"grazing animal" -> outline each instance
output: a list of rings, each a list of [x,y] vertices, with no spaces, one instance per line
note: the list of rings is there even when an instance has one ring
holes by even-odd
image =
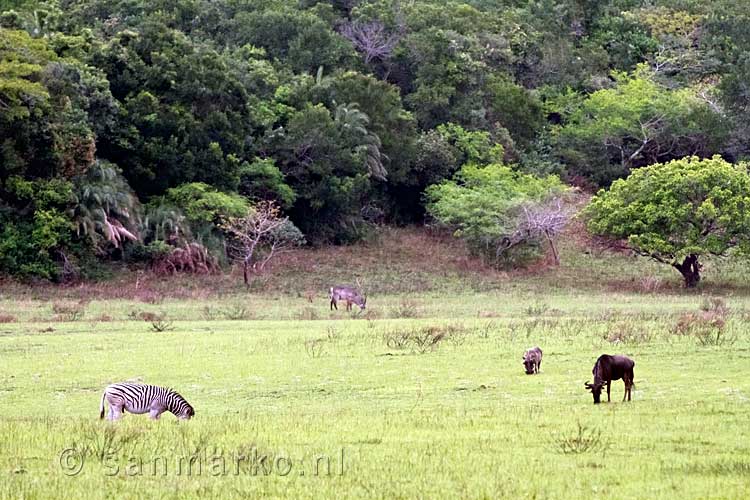
[[[360,307],[360,311],[366,309],[366,303],[367,297],[360,294],[360,293],[356,288],[349,286],[335,286],[330,288],[330,296],[331,300],[330,305],[331,310],[335,309],[338,310],[337,305],[338,301],[346,301],[346,310],[349,311],[352,309],[352,304],[356,304]]]
[[[610,389],[611,381],[622,379],[625,385],[625,394],[622,401],[631,400],[631,391],[634,384],[634,368],[635,362],[626,356],[618,355],[613,356],[604,354],[597,359],[592,371],[594,378],[593,384],[586,382],[585,387],[593,393],[594,404],[599,404],[603,385],[606,383],[608,402],[611,401],[610,396]]]
[[[137,414],[149,413],[151,419],[159,419],[160,415],[166,411],[171,412],[180,419],[188,420],[196,414],[193,408],[180,394],[170,389],[151,385],[125,382],[112,384],[105,389],[100,403],[100,419],[104,419],[105,411],[105,399],[109,404],[108,420],[119,420],[125,410],[130,413]]]
[[[525,367],[526,374],[533,374],[538,373],[541,364],[542,358],[542,351],[537,345],[536,347],[526,350],[523,356],[523,363]]]

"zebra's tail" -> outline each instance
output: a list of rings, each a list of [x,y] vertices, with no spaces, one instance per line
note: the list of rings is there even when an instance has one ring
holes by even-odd
[[[104,391],[102,395],[101,401],[100,404],[100,419],[103,419],[105,414],[105,403],[106,391]]]

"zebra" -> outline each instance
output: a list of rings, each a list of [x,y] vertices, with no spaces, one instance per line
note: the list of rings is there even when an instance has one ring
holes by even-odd
[[[180,419],[189,420],[195,413],[193,407],[179,394],[172,389],[137,383],[124,382],[112,384],[105,389],[101,399],[100,408],[100,419],[104,419],[105,411],[105,399],[109,404],[108,420],[119,420],[125,410],[134,414],[150,413],[150,419],[158,419],[163,412],[168,411],[172,413]]]

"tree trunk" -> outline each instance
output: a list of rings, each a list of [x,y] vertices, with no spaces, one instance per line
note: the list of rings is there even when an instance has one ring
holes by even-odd
[[[553,240],[548,231],[545,231],[545,235],[547,238],[551,249],[553,254],[554,260],[555,265],[559,265],[560,261],[558,253],[555,245]]]
[[[246,286],[249,286],[249,280],[248,263],[246,259],[243,263],[243,274],[244,282]]]
[[[700,280],[700,270],[701,266],[698,260],[698,255],[694,254],[687,255],[681,264],[673,264],[674,267],[682,274],[686,288],[692,288],[696,286]]]

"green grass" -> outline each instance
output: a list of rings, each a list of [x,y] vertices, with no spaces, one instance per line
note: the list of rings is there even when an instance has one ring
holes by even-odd
[[[0,325],[0,498],[234,498],[238,497],[341,498],[746,498],[750,485],[750,333],[747,326],[748,297],[731,296],[721,345],[702,345],[694,335],[673,332],[681,313],[700,310],[701,296],[676,294],[653,295],[560,290],[541,296],[524,290],[510,289],[479,293],[372,296],[369,316],[330,312],[326,300],[268,295],[190,300],[165,299],[156,305],[126,300],[98,300],[84,305],[77,321],[58,321],[52,303],[36,300],[0,299],[0,309],[18,320]],[[157,423],[133,414],[114,424],[97,419],[101,391],[109,382],[133,379],[176,388],[195,406],[197,415],[191,422],[179,422],[168,413]],[[598,354],[626,353],[636,361],[633,402],[622,404],[623,382],[613,382],[611,403],[594,406],[584,387]],[[540,375],[525,376],[520,358],[525,348],[539,344],[545,352]],[[399,335],[446,334],[433,350],[409,341],[400,349],[388,340]],[[63,473],[59,454],[70,447],[83,455],[83,471],[73,477]],[[173,330],[155,333],[150,322],[132,318],[144,311],[165,314]],[[200,456],[202,471],[187,476],[187,459]],[[244,307],[250,320],[230,321],[223,317]],[[236,471],[237,456],[248,456]]]
[[[707,260],[699,290],[683,291],[676,271],[643,259],[606,252],[586,239],[573,237],[561,242],[562,264],[511,272],[489,271],[450,239],[416,230],[385,230],[377,242],[362,246],[306,250],[287,256],[246,290],[237,274],[168,278],[117,274],[115,281],[71,287],[27,286],[5,282],[0,293],[0,498],[214,498],[273,497],[298,498],[622,498],[667,499],[746,498],[750,485],[750,330],[750,267],[743,261]],[[130,414],[117,424],[98,420],[99,400],[106,384],[129,379],[177,388],[196,408],[196,419],[181,423],[168,413],[158,422]],[[601,353],[630,355],[636,362],[633,402],[622,404],[623,382],[613,382],[611,403],[595,406],[583,386]],[[351,282],[360,277],[369,293],[367,313],[330,312],[325,292],[331,284]],[[541,375],[525,376],[521,362],[522,351],[535,344],[544,350]],[[730,311],[705,312],[711,295],[724,297]],[[64,466],[83,465],[80,474],[67,475],[60,458],[65,449],[75,454],[61,459]]]

